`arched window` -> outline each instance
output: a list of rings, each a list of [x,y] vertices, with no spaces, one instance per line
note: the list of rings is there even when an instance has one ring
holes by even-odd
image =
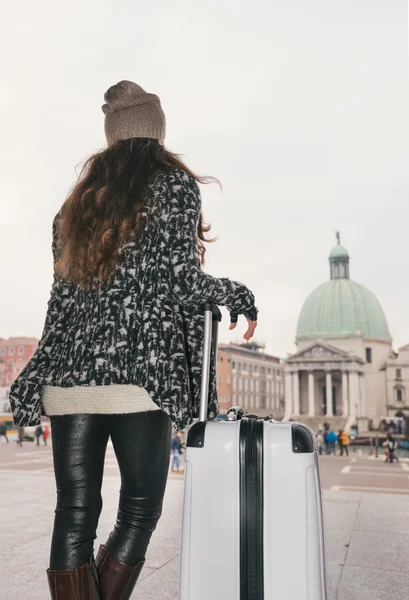
[[[395,397],[396,401],[400,403],[405,401],[405,389],[403,386],[399,386],[395,388]]]

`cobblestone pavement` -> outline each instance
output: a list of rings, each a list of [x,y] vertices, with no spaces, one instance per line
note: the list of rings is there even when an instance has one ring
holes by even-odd
[[[329,600],[400,600],[407,597],[409,586],[409,500],[409,463],[405,462],[393,465],[386,464],[380,459],[323,457],[320,462],[324,492],[329,590]],[[46,600],[48,596],[45,574],[47,565],[55,499],[55,489],[52,471],[52,448],[26,443],[21,449],[15,442],[8,445],[2,440],[0,447],[0,476],[1,480],[0,509],[0,600]],[[183,483],[183,474],[170,472],[164,507],[164,513],[150,545],[145,569],[133,596],[134,600],[177,600],[180,531]],[[115,519],[120,480],[113,449],[108,447],[103,488],[104,508],[101,516],[96,547],[106,539]]]

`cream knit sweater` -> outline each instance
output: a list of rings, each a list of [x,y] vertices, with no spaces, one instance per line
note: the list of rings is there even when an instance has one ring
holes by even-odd
[[[114,414],[144,412],[152,410],[161,410],[151,398],[145,388],[130,384],[113,384],[111,385],[61,387],[57,386],[44,386],[42,400],[44,411],[47,416],[70,414]]]

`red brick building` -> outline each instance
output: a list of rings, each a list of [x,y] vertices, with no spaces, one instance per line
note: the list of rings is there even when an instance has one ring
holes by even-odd
[[[221,411],[225,412],[230,406],[241,406],[246,412],[259,414],[261,417],[271,413],[277,418],[282,418],[284,414],[284,378],[283,361],[276,357],[265,353],[263,345],[253,342],[240,344],[219,344],[218,349],[217,376],[218,395]]]
[[[14,380],[31,358],[36,350],[39,341],[37,338],[17,337],[11,337],[13,338],[4,339],[0,338],[0,360],[2,364],[2,367],[0,371],[0,387],[9,387]]]

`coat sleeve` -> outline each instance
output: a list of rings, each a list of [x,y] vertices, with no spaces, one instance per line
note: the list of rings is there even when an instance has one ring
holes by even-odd
[[[60,295],[61,279],[54,273],[53,278],[53,282],[47,308],[46,318],[41,339],[43,340],[50,330],[54,323],[61,313],[61,308],[60,304],[61,300]],[[57,227],[60,214],[59,212],[53,220],[52,233],[52,243],[53,265],[55,265],[58,253],[58,238]]]
[[[161,277],[167,296],[178,304],[201,304],[207,301],[226,306],[230,310],[232,321],[237,320],[238,314],[243,314],[251,320],[257,320],[257,312],[254,295],[244,284],[225,278],[217,278],[203,272],[201,268],[198,245],[198,225],[201,207],[201,200],[198,186],[194,178],[183,172],[178,172],[169,184],[164,205],[160,217],[163,228],[163,234],[161,242],[161,248],[164,258],[161,265]]]

